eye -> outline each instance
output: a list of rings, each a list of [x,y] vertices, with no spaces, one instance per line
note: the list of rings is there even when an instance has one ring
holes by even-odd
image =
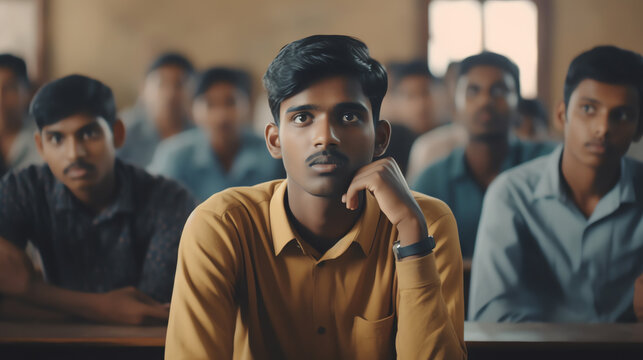
[[[582,111],[587,114],[594,114],[596,110],[594,105],[588,104],[582,104],[581,107]]]
[[[307,122],[310,118],[310,115],[307,113],[296,113],[292,118],[292,122],[296,124],[303,124]]]
[[[501,98],[506,96],[508,92],[508,91],[506,88],[502,87],[496,87],[492,88],[490,93],[492,98]]]
[[[477,95],[479,91],[479,88],[476,86],[470,86],[466,88],[466,97],[469,97],[467,98],[473,97]]]
[[[88,128],[90,129],[85,129],[81,134],[82,139],[87,140],[95,138],[99,135],[99,133],[96,129],[92,128]]]
[[[360,121],[361,119],[359,115],[355,113],[351,112],[347,112],[347,113],[342,114],[342,121],[344,122],[351,123]]]
[[[616,110],[611,114],[611,118],[615,121],[620,122],[626,122],[630,121],[633,117],[631,113],[629,111],[625,110]]]
[[[54,145],[59,145],[62,141],[62,136],[59,134],[51,134],[49,138],[49,142]]]

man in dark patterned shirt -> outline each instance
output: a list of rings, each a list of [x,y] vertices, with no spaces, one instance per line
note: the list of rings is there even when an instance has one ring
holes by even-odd
[[[176,262],[178,245],[183,225],[195,204],[193,198],[175,182],[154,176],[116,159],[115,150],[124,142],[125,132],[123,124],[117,117],[112,91],[99,81],[78,75],[73,75],[48,83],[36,94],[30,109],[39,129],[35,137],[37,146],[47,165],[30,167],[22,171],[6,175],[0,182],[0,274],[0,290],[7,295],[0,307],[0,316],[9,314],[15,317],[19,307],[30,319],[43,314],[61,317],[79,317],[100,322],[139,324],[151,318],[167,319]],[[30,265],[16,248],[24,249],[30,240],[41,254],[45,280],[32,275]]]

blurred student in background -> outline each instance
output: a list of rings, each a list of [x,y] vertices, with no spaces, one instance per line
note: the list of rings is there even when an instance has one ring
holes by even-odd
[[[465,147],[455,149],[445,158],[430,166],[421,173],[413,184],[413,189],[445,201],[453,211],[457,222],[463,256],[468,259],[472,257],[484,193],[491,182],[500,172],[526,161],[547,153],[554,147],[549,144],[527,143],[511,139],[510,132],[512,124],[518,116],[517,112],[520,95],[519,70],[513,62],[504,56],[489,51],[463,59],[460,68],[460,74],[456,90],[456,102],[457,116],[466,130],[469,139]]]
[[[116,116],[116,108],[111,90],[99,81],[79,75],[71,75],[47,84],[35,95],[30,108],[38,127],[34,140],[47,165],[31,166],[19,172],[12,172],[0,181],[0,255],[0,288],[10,295],[1,299],[0,317],[35,319],[62,319],[76,317],[107,323],[141,324],[149,318],[163,320],[167,319],[175,269],[179,239],[184,224],[195,203],[186,190],[173,181],[154,176],[115,158],[115,149],[122,145],[125,137],[124,125]],[[44,278],[35,276],[22,250],[29,239],[38,250],[43,262]]]
[[[30,97],[30,84],[24,60],[11,54],[0,54],[0,177],[9,170],[19,170],[31,164],[42,163],[42,159],[39,155],[33,140],[35,129],[33,122],[28,116],[28,108]]]
[[[246,72],[230,68],[216,67],[207,70],[199,76],[194,94],[193,114],[197,127],[162,142],[158,147],[149,170],[175,179],[182,183],[201,201],[217,192],[233,186],[248,186],[283,177],[284,171],[281,162],[272,158],[267,149],[264,139],[254,134],[248,127],[250,116],[251,78]]]
[[[504,173],[491,185],[485,198],[472,269],[470,314],[473,321],[607,322],[626,321],[643,320],[643,280],[636,280],[643,272],[643,163],[624,157],[630,145],[643,136],[643,56],[611,46],[601,46],[580,54],[569,66],[564,87],[564,101],[557,109],[557,119],[564,127],[564,146],[560,146],[552,153]]]
[[[164,53],[152,62],[147,71],[140,97],[136,105],[122,112],[121,116],[127,129],[127,138],[123,146],[118,152],[118,157],[125,161],[144,168],[149,164],[158,145],[161,141],[192,127],[190,115],[190,96],[194,70],[190,61],[182,55],[177,53]]]

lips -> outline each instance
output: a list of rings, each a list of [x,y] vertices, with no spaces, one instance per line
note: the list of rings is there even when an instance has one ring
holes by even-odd
[[[82,179],[87,177],[94,171],[94,167],[89,164],[77,162],[65,168],[64,173],[67,176],[72,179]]]
[[[341,168],[346,165],[348,161],[346,156],[336,151],[324,151],[311,155],[307,160],[309,166],[316,171],[322,173],[326,173],[333,172]]]
[[[585,144],[585,148],[591,153],[599,155],[604,155],[607,151],[607,145],[605,142],[601,141],[592,141]]]

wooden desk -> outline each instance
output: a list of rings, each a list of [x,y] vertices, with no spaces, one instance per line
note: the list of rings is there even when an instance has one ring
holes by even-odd
[[[15,359],[113,359],[123,360],[132,359],[162,359],[164,349],[166,326],[114,326],[87,324],[57,324],[0,322],[0,358],[4,360]]]
[[[573,324],[527,323],[514,324],[508,323],[481,323],[465,322],[465,338],[471,359],[545,359],[549,360],[562,359],[643,359],[643,324]]]
[[[471,360],[490,359],[544,359],[548,360],[565,359],[643,359],[643,324],[554,324],[532,323],[513,324],[503,323],[474,323],[466,322],[465,327],[465,339]],[[163,354],[166,328],[162,326],[149,327],[111,326],[84,324],[45,324],[0,322],[0,358],[4,360],[17,359],[50,359],[54,358],[77,359],[163,359]]]

